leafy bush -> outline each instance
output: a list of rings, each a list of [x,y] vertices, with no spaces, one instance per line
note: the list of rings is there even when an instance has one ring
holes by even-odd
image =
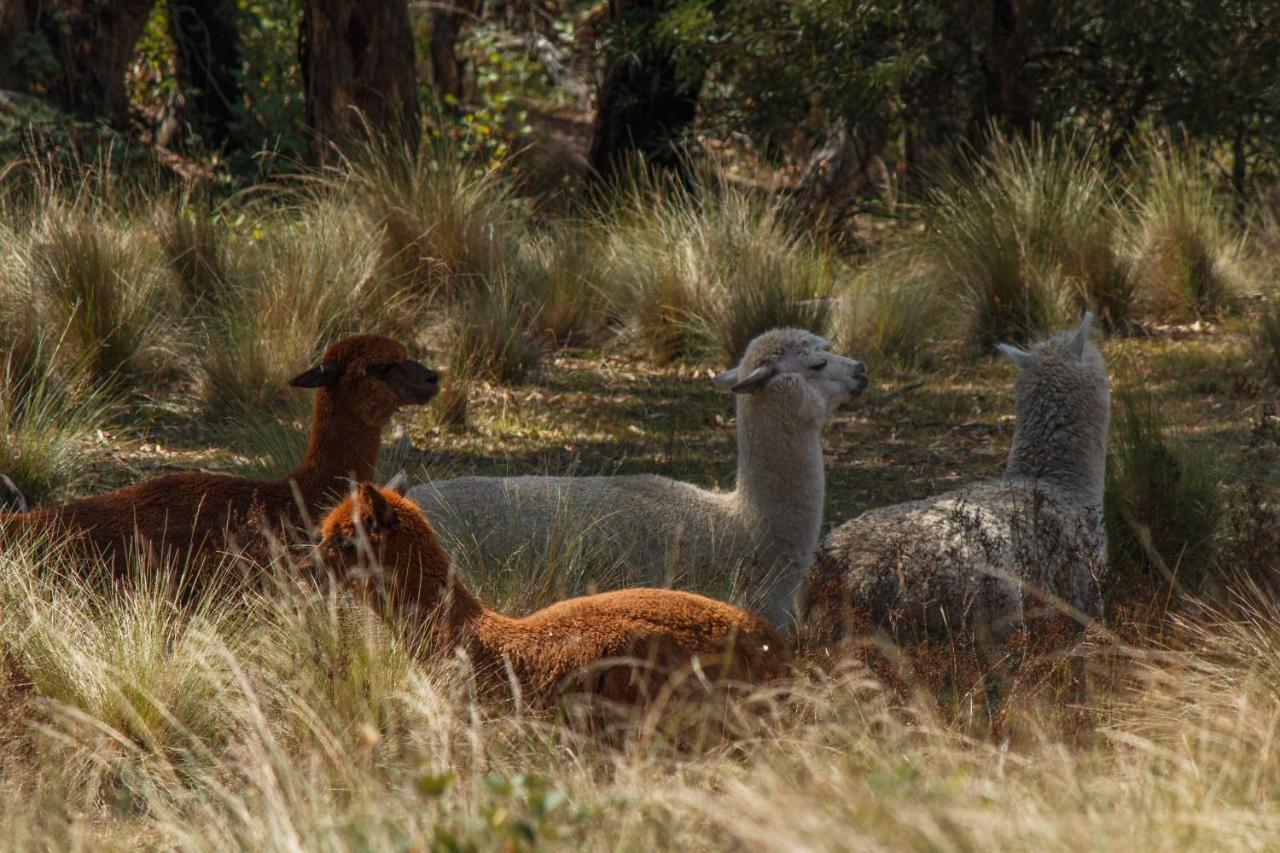
[[[1210,456],[1193,449],[1167,433],[1153,399],[1126,396],[1111,432],[1105,500],[1105,510],[1111,559],[1122,577],[1125,568],[1147,569],[1158,582],[1173,583],[1191,592],[1201,591],[1211,574],[1216,538],[1224,512],[1217,487],[1219,476]],[[1131,585],[1116,583],[1116,588],[1126,587]]]

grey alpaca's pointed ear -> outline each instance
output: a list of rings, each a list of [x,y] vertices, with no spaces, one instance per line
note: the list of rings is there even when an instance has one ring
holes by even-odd
[[[1078,358],[1082,358],[1090,334],[1093,317],[1091,312],[1085,311],[1080,327],[1070,342],[1070,351]]]
[[[755,368],[745,378],[740,378],[740,373],[737,367],[728,370],[716,376],[713,380],[718,387],[725,388],[737,394],[751,393],[760,389],[777,371],[777,365],[769,364]]]
[[[1020,368],[1024,368],[1030,364],[1034,358],[1032,354],[1018,347],[1009,344],[1001,343],[996,343],[997,350],[1012,361]]]
[[[342,374],[344,367],[342,362],[335,361],[322,363],[289,380],[290,387],[309,388],[325,387],[334,383]]]
[[[384,487],[402,496],[406,494],[408,482],[407,471],[402,469],[388,480]]]

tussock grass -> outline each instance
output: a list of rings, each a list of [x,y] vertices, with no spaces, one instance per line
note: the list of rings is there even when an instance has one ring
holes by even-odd
[[[527,229],[526,212],[500,173],[492,169],[480,172],[459,152],[443,142],[427,139],[419,150],[409,151],[391,141],[371,141],[321,180],[319,187],[323,196],[356,206],[375,236],[388,278],[423,293],[465,291],[506,271],[518,254]]]
[[[1146,570],[1161,588],[1201,592],[1212,579],[1215,542],[1224,514],[1218,490],[1219,472],[1207,453],[1194,449],[1171,433],[1151,398],[1130,395],[1120,399],[1120,410],[1111,430],[1105,508],[1112,563],[1123,574],[1125,568]]]
[[[384,275],[376,250],[358,230],[352,229],[348,213],[333,203],[308,208],[302,217],[283,216],[266,229],[263,237],[246,247],[248,272],[225,289],[219,309],[207,323],[208,345],[201,354],[200,397],[209,411],[238,414],[247,408],[270,406],[287,393],[286,380],[305,367],[335,340],[347,334],[377,332],[395,335],[406,330],[413,302],[409,295]]]
[[[945,300],[935,287],[928,266],[920,262],[909,249],[889,250],[871,261],[861,270],[846,296],[840,329],[840,344],[845,351],[869,362],[874,370],[880,362],[906,371],[927,368],[934,360],[938,345],[953,335],[956,322]]]
[[[159,205],[156,209],[154,219],[162,251],[188,305],[198,309],[219,299],[222,291],[230,286],[233,274],[231,238],[225,221],[206,207],[202,209],[193,199],[182,197],[171,203]]]
[[[1143,293],[1152,311],[1169,318],[1183,320],[1212,319],[1236,307],[1249,280],[1250,264],[1242,239],[1235,231],[1227,205],[1188,154],[1175,150],[1167,141],[1151,140],[1143,153],[1141,182],[1135,191],[1137,210],[1134,241],[1143,277]]]
[[[1273,298],[1267,302],[1259,313],[1253,332],[1254,344],[1265,373],[1275,384],[1280,384],[1280,299]]]
[[[56,203],[49,205],[28,234],[23,263],[32,290],[51,324],[65,329],[65,348],[100,381],[117,380],[128,383],[173,374],[176,348],[174,294],[168,278],[163,275],[155,246],[145,233],[116,220],[110,211]]]
[[[14,355],[0,365],[0,472],[9,476],[32,504],[44,503],[80,483],[91,474],[92,465],[110,452],[96,437],[97,430],[111,421],[118,402],[108,387],[87,385],[79,376],[63,380],[50,370],[51,357],[45,357],[43,346],[39,345],[32,351],[33,358],[25,365]]]
[[[834,310],[831,299],[839,274],[837,263],[823,248],[793,233],[778,202],[764,199],[730,185],[708,181],[696,191],[637,182],[630,187],[605,223],[612,239],[613,280],[617,287],[618,313],[630,323],[634,336],[653,358],[664,361],[713,353],[719,363],[734,364],[751,338],[775,326],[801,326],[823,336],[832,330]]]
[[[1089,304],[1113,329],[1126,325],[1132,305],[1133,278],[1115,233],[1116,212],[1105,173],[1088,141],[1042,137],[1014,138],[994,132],[986,152],[972,156],[951,173],[944,174],[927,197],[925,214],[929,232],[918,248],[932,266],[940,292],[960,300],[967,341],[984,352],[999,341],[1028,342],[1062,322],[1069,304]]]

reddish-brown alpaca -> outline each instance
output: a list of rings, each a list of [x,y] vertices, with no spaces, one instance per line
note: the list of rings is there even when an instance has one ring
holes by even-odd
[[[272,526],[301,523],[303,509],[309,519],[350,489],[350,478],[365,479],[374,476],[383,428],[399,406],[427,403],[437,392],[438,375],[412,359],[403,345],[379,335],[348,337],[329,348],[318,365],[289,381],[292,386],[318,389],[308,447],[301,463],[287,478],[269,482],[199,472],[175,474],[70,503],[0,518],[0,539],[9,539],[27,530],[49,530],[89,544],[110,562],[117,576],[124,571],[132,546],[179,560],[225,546],[228,528],[256,518]]]
[[[325,518],[320,551],[323,561],[347,581],[371,594],[376,603],[389,597],[423,620],[430,620],[436,653],[462,647],[485,686],[500,691],[508,685],[508,671],[515,677],[524,700],[544,708],[564,693],[591,694],[619,704],[640,705],[660,684],[639,677],[636,663],[662,676],[689,671],[695,662],[709,678],[740,684],[761,683],[783,675],[789,668],[789,653],[769,623],[737,607],[690,593],[660,589],[630,589],[571,599],[517,619],[486,610],[457,577],[431,525],[415,504],[393,491],[364,484]]]

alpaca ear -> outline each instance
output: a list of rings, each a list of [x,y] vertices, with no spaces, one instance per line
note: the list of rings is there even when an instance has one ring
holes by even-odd
[[[393,476],[388,480],[384,487],[404,497],[407,490],[407,471],[401,469]]]
[[[359,498],[362,506],[368,510],[371,518],[371,531],[393,526],[394,522],[394,509],[386,498],[376,486],[370,483],[362,483],[359,489]]]
[[[716,376],[714,382],[719,386],[738,394],[752,393],[759,390],[777,371],[777,366],[773,364],[767,364],[756,368],[744,378],[740,378],[739,368],[732,368]]]
[[[1035,356],[1018,347],[1009,344],[997,343],[996,346],[997,350],[1012,361],[1020,368],[1026,368],[1033,360]]]
[[[1071,341],[1070,346],[1070,350],[1078,359],[1083,357],[1084,351],[1089,338],[1093,317],[1092,312],[1086,311],[1083,317],[1080,327]]]
[[[289,385],[301,388],[313,388],[329,386],[335,382],[342,374],[344,367],[343,362],[334,361],[322,363],[289,380]]]

